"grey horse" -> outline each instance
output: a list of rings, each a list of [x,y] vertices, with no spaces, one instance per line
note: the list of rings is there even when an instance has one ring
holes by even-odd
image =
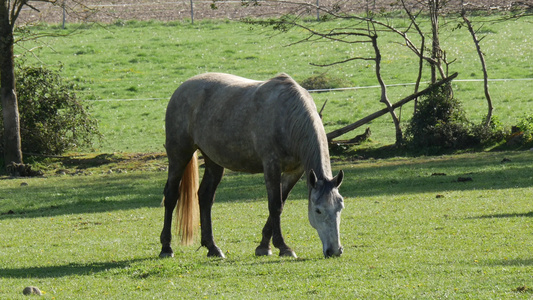
[[[269,215],[262,231],[262,239],[254,254],[259,256],[272,254],[270,242],[280,251],[279,255],[296,257],[295,253],[285,242],[281,231],[280,218],[286,199],[292,189],[305,172],[309,194],[308,203],[308,216],[310,224],[316,229],[323,245],[322,249],[325,257],[340,256],[343,251],[340,240],[339,228],[344,201],[338,190],[343,178],[343,171],[333,178],[326,134],[315,105],[309,93],[285,73],[266,81],[257,81],[223,73],[205,73],[191,78],[180,85],[171,98],[166,111],[166,149],[169,161],[168,178],[164,191],[165,218],[161,236],[162,250],[159,257],[172,257],[171,238],[171,227],[173,211],[177,206],[177,220],[183,243],[191,243],[196,227],[201,223],[201,245],[208,249],[208,256],[225,257],[215,243],[212,230],[211,209],[214,202],[216,189],[222,178],[225,168],[236,171],[252,173],[263,173],[267,190]],[[197,154],[198,150],[205,160],[205,173],[198,188],[198,177]],[[200,220],[194,217],[199,206]]]

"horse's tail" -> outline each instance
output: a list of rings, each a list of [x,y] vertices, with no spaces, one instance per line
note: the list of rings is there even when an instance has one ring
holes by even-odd
[[[199,227],[199,208],[198,193],[199,185],[198,162],[198,156],[196,151],[193,156],[186,167],[186,168],[182,177],[179,189],[179,197],[176,209],[176,223],[178,233],[181,237],[181,243],[184,245],[189,245],[193,243],[195,235]]]

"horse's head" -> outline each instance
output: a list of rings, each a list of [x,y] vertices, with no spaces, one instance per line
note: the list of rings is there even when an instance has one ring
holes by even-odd
[[[339,194],[338,189],[342,182],[344,173],[341,170],[338,175],[331,180],[323,179],[317,179],[316,173],[312,170],[308,173],[309,196],[308,213],[310,224],[316,229],[323,244],[323,253],[325,257],[340,256],[343,251],[340,241],[340,235],[339,231],[341,216],[341,211],[344,207],[343,197]]]

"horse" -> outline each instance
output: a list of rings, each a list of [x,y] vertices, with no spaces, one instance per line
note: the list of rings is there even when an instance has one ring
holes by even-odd
[[[339,234],[341,211],[344,207],[343,199],[338,190],[345,175],[342,170],[333,178],[331,168],[327,137],[320,117],[311,96],[289,76],[283,73],[267,81],[258,81],[221,73],[205,73],[188,79],[178,87],[169,101],[165,119],[166,139],[165,146],[168,158],[168,177],[164,190],[164,224],[160,238],[162,246],[160,257],[173,257],[171,229],[173,210],[175,209],[182,244],[192,244],[197,228],[201,227],[201,245],[208,250],[207,256],[225,258],[224,254],[214,241],[211,214],[217,188],[223,176],[225,168],[238,172],[263,173],[267,191],[269,215],[262,230],[262,239],[255,251],[256,256],[272,255],[270,241],[279,250],[279,256],[297,257],[295,253],[285,242],[281,231],[280,218],[286,200],[291,190],[305,172],[308,189],[308,218],[311,225],[316,229],[321,240],[324,257],[339,256],[343,253]],[[198,186],[198,151],[203,155],[205,171],[201,182]],[[200,217],[198,222],[198,208]]]

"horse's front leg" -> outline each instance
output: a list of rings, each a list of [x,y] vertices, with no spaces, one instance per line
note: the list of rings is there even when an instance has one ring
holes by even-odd
[[[272,237],[272,224],[271,219],[272,218],[268,217],[267,221],[262,231],[262,239],[259,246],[256,248],[255,252],[256,256],[268,256],[272,255],[272,251],[270,246],[270,242]]]
[[[273,245],[280,250],[280,256],[286,256],[297,257],[293,250],[285,243],[281,230],[280,219],[286,197],[283,192],[281,180],[281,170],[273,164],[269,164],[268,166],[265,166],[265,180],[268,196],[269,216],[262,232],[262,240],[260,244],[256,249],[256,255],[271,255],[270,240],[272,238]],[[295,185],[292,183],[291,188]]]

